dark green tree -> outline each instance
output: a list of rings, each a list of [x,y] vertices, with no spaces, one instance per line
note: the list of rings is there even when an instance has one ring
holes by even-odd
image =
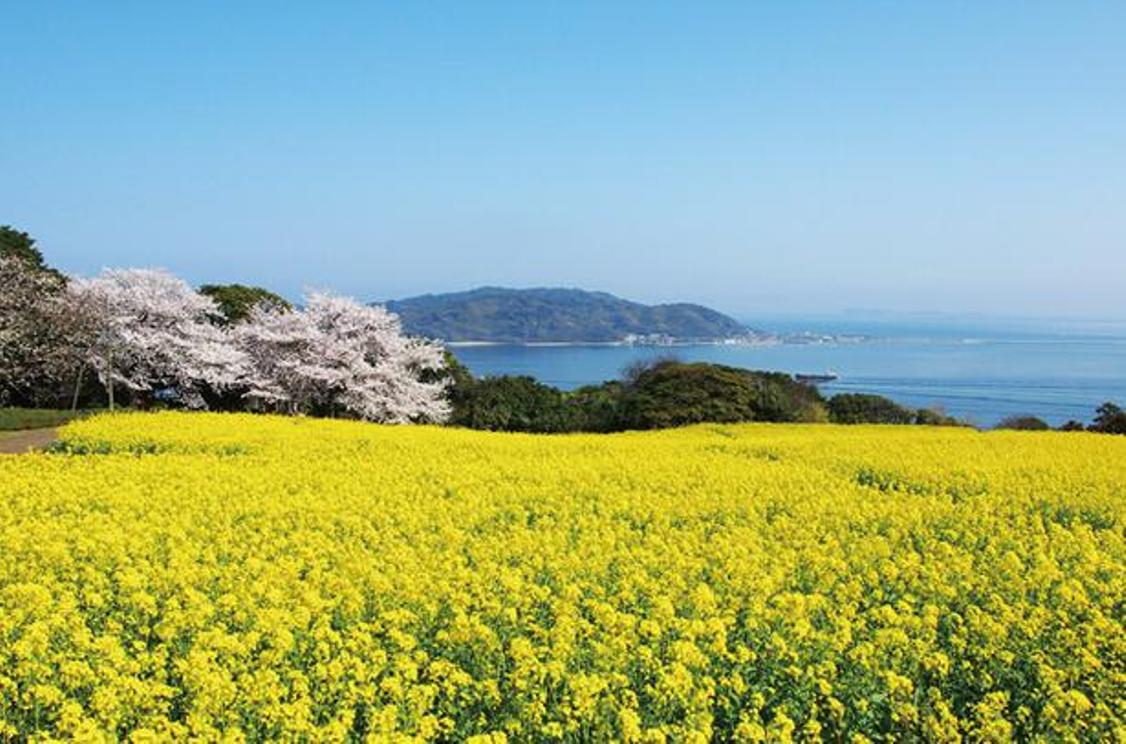
[[[16,229],[9,225],[2,225],[0,229],[0,256],[20,258],[34,267],[45,270],[47,268],[42,254],[35,246],[35,239],[25,232]]]
[[[0,257],[10,257],[20,259],[33,268],[62,282],[66,280],[64,275],[46,263],[42,253],[36,246],[36,240],[26,232],[21,231],[9,225],[2,225],[0,229]]]
[[[234,324],[246,319],[254,308],[260,305],[277,310],[292,310],[291,304],[282,297],[264,288],[239,284],[219,285],[207,284],[199,288],[200,293],[213,299],[218,306],[221,315],[215,318],[216,322],[223,325]]]
[[[421,380],[429,383],[442,381],[446,383],[445,395],[452,409],[452,415],[455,419],[459,414],[469,403],[476,380],[468,368],[447,348],[444,352],[444,366],[438,370],[427,369],[420,371],[419,375]]]
[[[1090,430],[1101,433],[1118,434],[1126,434],[1126,411],[1113,402],[1106,402],[1097,409],[1096,416]]]

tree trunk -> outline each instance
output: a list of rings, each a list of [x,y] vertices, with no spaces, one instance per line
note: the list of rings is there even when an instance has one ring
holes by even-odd
[[[74,391],[72,402],[72,412],[76,412],[85,368],[85,363],[83,363],[79,369]]]
[[[112,350],[107,352],[106,360],[107,362],[107,386],[109,410],[113,412],[115,408],[113,376]]]

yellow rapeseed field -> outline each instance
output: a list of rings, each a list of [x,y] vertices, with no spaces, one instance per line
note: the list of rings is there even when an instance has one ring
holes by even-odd
[[[68,453],[0,457],[0,739],[74,739],[563,741],[956,740],[1126,740],[1126,438],[1076,433],[981,433],[958,429],[765,425],[701,426],[666,432],[546,437],[240,415],[163,413],[104,416],[68,425],[63,434]]]

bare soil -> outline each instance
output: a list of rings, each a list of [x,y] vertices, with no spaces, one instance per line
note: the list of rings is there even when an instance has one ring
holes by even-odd
[[[0,454],[24,454],[32,450],[42,449],[57,439],[57,430],[53,428],[44,428],[10,432],[0,432]]]

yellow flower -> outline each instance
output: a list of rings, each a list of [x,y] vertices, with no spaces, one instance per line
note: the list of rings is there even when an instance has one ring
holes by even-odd
[[[1120,604],[1126,593],[1126,438],[911,427],[743,425],[610,435],[534,436],[247,415],[158,413],[94,417],[68,426],[61,436],[72,453],[0,456],[0,740],[82,740],[523,741],[531,739],[659,741],[914,740],[1113,740],[1120,737],[1126,630]]]

